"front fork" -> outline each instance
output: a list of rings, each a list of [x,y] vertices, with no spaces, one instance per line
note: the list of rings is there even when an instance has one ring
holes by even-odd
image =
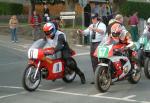
[[[36,78],[38,71],[40,67],[41,61],[39,61],[37,65],[37,68],[34,75],[34,80]]]

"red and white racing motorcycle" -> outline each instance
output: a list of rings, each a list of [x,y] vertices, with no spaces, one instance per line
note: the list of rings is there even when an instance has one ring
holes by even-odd
[[[45,51],[49,51],[49,52],[54,48],[49,48],[41,49],[42,45],[45,45],[44,41],[40,40],[39,40],[31,46],[31,47],[28,51],[28,64],[24,72],[23,77],[23,85],[24,89],[28,90],[29,91],[33,91],[37,89],[40,83],[41,79],[42,78],[48,80],[53,80],[60,79],[62,78],[65,82],[69,83],[73,81],[75,79],[76,75],[75,71],[66,66],[64,60],[60,58],[56,58],[56,55],[45,55]]]
[[[111,83],[122,80],[127,79],[130,83],[137,84],[141,77],[141,68],[139,64],[138,59],[136,59],[137,55],[137,52],[133,50],[124,50],[125,45],[124,44],[120,44],[106,43],[106,41],[100,44],[94,54],[94,56],[98,57],[99,63],[97,66],[95,73],[95,84],[97,88],[100,92],[106,92],[109,88],[111,84]]]

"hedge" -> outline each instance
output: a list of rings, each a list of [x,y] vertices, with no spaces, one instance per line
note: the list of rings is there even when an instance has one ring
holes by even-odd
[[[4,2],[0,2],[0,15],[9,15],[18,14],[22,14],[23,10],[23,5],[22,4],[10,3]]]
[[[149,13],[150,7],[150,3],[135,2],[134,2],[129,1],[125,3],[120,6],[120,10],[119,11],[124,15],[129,16],[133,14],[133,13],[137,11],[138,12],[138,16],[141,18],[142,18],[146,19],[150,17],[150,11]]]

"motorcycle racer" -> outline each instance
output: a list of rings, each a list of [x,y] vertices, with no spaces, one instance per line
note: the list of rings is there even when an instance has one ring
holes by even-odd
[[[46,56],[48,54],[53,54],[61,51],[62,57],[61,57],[65,62],[68,67],[72,69],[74,69],[74,70],[79,76],[81,80],[81,83],[84,84],[85,84],[86,80],[85,81],[85,77],[83,73],[79,68],[77,65],[76,61],[71,57],[71,56],[73,52],[70,48],[66,40],[66,36],[65,33],[61,32],[62,31],[57,30],[56,25],[55,27],[54,23],[49,22],[47,23],[43,26],[43,30],[45,34],[44,40],[48,42],[48,43],[47,47],[49,45],[53,45],[54,49],[50,51],[45,52]]]
[[[123,16],[119,14],[117,15],[116,16],[114,22],[109,25],[110,26],[108,31],[110,31],[108,35],[109,35],[110,39],[110,41],[112,41],[116,43],[121,43],[126,44],[126,48],[132,47],[133,46],[133,42],[131,36],[131,35],[126,29],[123,24]]]

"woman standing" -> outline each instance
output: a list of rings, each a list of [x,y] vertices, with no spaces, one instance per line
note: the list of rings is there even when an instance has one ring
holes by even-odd
[[[18,25],[18,21],[16,15],[14,15],[10,18],[9,22],[9,26],[11,31],[11,38],[12,42],[18,42],[17,33],[16,35],[16,30]]]

